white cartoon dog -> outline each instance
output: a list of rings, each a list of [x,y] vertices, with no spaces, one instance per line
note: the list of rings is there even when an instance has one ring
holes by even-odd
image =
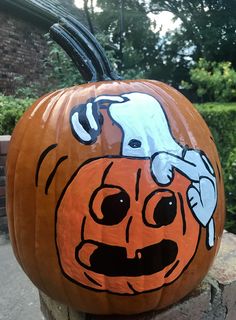
[[[106,108],[112,121],[118,125],[123,133],[123,138],[121,151],[121,155],[130,157],[141,158],[150,158],[151,162],[151,170],[153,178],[158,184],[165,185],[170,184],[173,178],[174,168],[193,181],[187,193],[189,205],[195,217],[203,227],[207,228],[207,243],[210,248],[214,246],[215,233],[213,216],[217,202],[217,191],[216,180],[213,168],[205,154],[201,150],[190,149],[183,146],[177,142],[172,135],[167,118],[159,102],[153,96],[143,93],[133,92],[119,95],[102,95],[88,102],[84,105],[74,108],[71,114],[71,125],[73,133],[79,141],[85,144],[90,144],[94,143],[101,131],[102,123],[102,117],[99,111],[106,103]]]

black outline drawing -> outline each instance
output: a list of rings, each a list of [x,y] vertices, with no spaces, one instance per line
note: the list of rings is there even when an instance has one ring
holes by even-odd
[[[97,130],[91,127],[89,121],[86,119],[85,108],[88,103],[93,103],[94,99],[90,99],[83,105],[78,105],[73,108],[70,114],[70,123],[73,136],[82,144],[89,145],[96,143],[98,137],[101,133],[104,119],[100,111],[102,109],[106,109],[110,118],[115,125],[120,128],[122,134],[120,154],[119,155],[94,158],[86,161],[74,172],[64,188],[56,205],[55,212],[55,241],[59,265],[63,274],[67,279],[76,284],[91,290],[102,292],[108,292],[117,295],[123,295],[125,296],[141,294],[145,292],[150,292],[158,290],[173,283],[182,275],[194,258],[198,248],[201,236],[202,228],[202,224],[191,209],[194,217],[199,223],[198,239],[195,250],[191,258],[178,277],[171,282],[160,287],[142,292],[138,292],[133,288],[131,284],[127,282],[127,284],[132,291],[132,293],[119,293],[106,290],[97,289],[84,285],[70,277],[65,273],[61,264],[59,249],[57,243],[57,216],[59,207],[68,187],[69,187],[81,168],[91,162],[103,158],[107,158],[112,159],[123,158],[135,160],[150,160],[150,171],[154,181],[156,180],[151,167],[151,161],[158,153],[158,152],[149,157],[122,156],[122,152],[124,140],[124,131],[120,124],[115,121],[111,116],[109,108],[111,100],[103,100],[103,102],[97,102],[92,105],[92,114],[97,125]],[[77,111],[84,129],[91,137],[90,141],[81,140],[74,129],[71,121],[71,117]],[[174,138],[165,110],[158,100],[165,117],[169,130],[170,135],[173,139],[183,150],[182,157],[187,151],[194,150],[204,157],[209,161],[205,154],[202,150],[192,149],[187,146],[184,146]],[[52,144],[42,152],[38,161],[35,177],[35,183],[38,187],[39,173],[42,163],[50,151],[57,147],[57,144]],[[47,181],[45,189],[45,194],[46,194],[55,175],[58,166],[69,157],[63,156],[58,160]],[[178,192],[178,197],[183,224],[183,236],[186,232],[186,223],[184,211],[182,195]],[[139,191],[139,182],[141,174],[141,169],[139,169],[137,173],[136,181],[135,200],[138,201]],[[84,229],[86,221],[86,217],[84,217],[81,226],[81,240],[80,244],[87,240],[84,239]],[[101,185],[105,185],[105,178],[113,164],[113,162],[111,162],[104,172]],[[139,148],[143,142],[137,140],[133,141],[130,140],[130,145],[134,148]],[[102,286],[89,275],[84,272],[85,277],[92,283],[100,287]],[[172,178],[170,183],[173,181],[176,171],[188,179],[190,178],[174,167],[172,170]],[[166,273],[165,278],[167,278],[175,269],[179,263],[178,259],[170,270]],[[132,218],[131,216],[126,228],[126,242],[129,243],[129,236],[127,235]],[[213,247],[208,247],[208,229],[206,225],[207,233],[206,246],[209,250]],[[124,103],[130,99],[123,97],[124,101],[118,103]],[[218,165],[217,166],[218,174],[221,180],[220,171]],[[189,208],[193,208],[190,204],[188,197],[186,197],[188,202]],[[167,185],[161,185],[158,181],[158,185],[162,187]],[[102,95],[107,96],[111,99],[112,95]],[[215,171],[211,173],[215,178]],[[218,204],[218,197],[215,207],[216,208]],[[136,92],[128,92],[122,94],[134,93]],[[179,157],[170,153],[169,154],[178,158]],[[214,208],[211,218],[212,218],[215,210]],[[210,172],[211,164],[208,167]],[[104,106],[107,102],[108,106]],[[203,176],[198,178],[205,178]],[[215,225],[214,219],[213,224]],[[213,182],[210,180],[214,186]],[[207,223],[209,224],[211,220]]]
[[[61,263],[59,249],[57,243],[57,220],[58,210],[60,206],[62,200],[68,188],[82,167],[96,160],[102,159],[102,158],[111,160],[111,164],[108,165],[106,169],[108,174],[108,168],[111,168],[112,164],[113,164],[112,159],[123,158],[131,160],[140,160],[138,157],[134,158],[135,157],[126,157],[117,155],[119,156],[109,156],[93,158],[87,160],[80,166],[76,170],[72,175],[62,192],[60,197],[57,203],[55,211],[55,241],[57,253],[58,261],[59,265],[64,276],[70,281],[84,288],[98,292],[107,292],[116,295],[124,296],[128,296],[137,295],[158,290],[162,288],[170,285],[178,279],[184,272],[188,267],[194,258],[198,249],[199,244],[201,237],[201,226],[199,225],[198,235],[198,239],[196,245],[196,247],[189,261],[183,269],[176,279],[168,283],[164,283],[161,287],[145,291],[139,292],[132,288],[132,293],[119,293],[108,290],[101,290],[101,288],[97,288],[93,288],[87,285],[81,283],[72,278],[65,272]],[[84,238],[84,229],[86,221],[86,215],[83,219],[81,227],[81,242],[86,241]],[[178,265],[177,261],[172,267],[166,274],[163,278],[167,278],[174,270]],[[99,287],[101,287],[101,285],[97,283],[91,276],[91,280],[85,275],[87,279],[91,281],[91,282]],[[142,160],[150,160],[150,158],[145,157],[141,159]],[[103,173],[102,183],[105,183],[104,175]],[[127,280],[127,284],[130,288],[132,287]],[[76,251],[75,256],[76,258]],[[182,217],[182,212],[181,215]],[[126,238],[127,240],[127,235]]]

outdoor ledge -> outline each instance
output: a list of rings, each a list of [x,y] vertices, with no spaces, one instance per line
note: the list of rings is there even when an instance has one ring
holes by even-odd
[[[9,144],[11,137],[10,135],[0,135],[0,155],[6,155],[8,150]]]
[[[79,313],[53,300],[40,291],[40,299],[41,311],[47,320],[168,320],[172,319],[183,320],[236,320],[236,235],[229,233],[225,231],[223,235],[220,250],[215,262],[208,275],[201,284],[187,297],[179,303],[161,312],[154,311],[138,315],[130,316],[101,316]]]

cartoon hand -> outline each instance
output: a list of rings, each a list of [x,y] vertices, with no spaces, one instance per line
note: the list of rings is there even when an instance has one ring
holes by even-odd
[[[183,166],[186,172],[189,165],[184,162],[181,158],[169,153],[165,152],[160,152],[155,154],[152,158],[151,171],[153,175],[154,179],[157,183],[162,185],[166,185],[170,184],[173,179],[174,170],[172,169],[179,167],[182,163],[182,168]],[[188,170],[192,170],[192,166],[188,169]]]
[[[182,157],[165,152],[160,152],[154,155],[152,158],[151,170],[157,183],[164,185],[169,184],[173,180],[174,168],[192,181],[192,183],[187,192],[189,205],[198,221],[205,227],[208,227],[209,237],[208,242],[209,246],[214,245],[214,226],[212,218],[216,205],[217,199],[216,179],[214,173],[214,171],[207,157],[201,152],[197,150],[187,150],[184,155],[184,148]]]
[[[195,214],[196,218],[200,221],[203,226],[206,227],[215,209],[216,205],[216,197],[215,188],[212,181],[207,178],[200,178],[199,182],[197,183],[193,182],[189,189],[187,193],[189,202],[191,208]]]

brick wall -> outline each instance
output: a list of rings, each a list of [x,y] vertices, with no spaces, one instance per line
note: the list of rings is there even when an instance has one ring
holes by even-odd
[[[33,17],[32,13],[26,13],[27,11],[21,13],[15,10],[10,9],[6,6],[0,6],[0,56],[1,60],[0,67],[0,92],[9,95],[15,93],[16,89],[20,86],[25,88],[36,81],[40,85],[41,91],[37,93],[40,95],[48,91],[45,76],[49,66],[45,67],[44,62],[49,50],[45,36],[48,31],[48,26],[41,23]],[[51,3],[55,8],[60,7],[73,15],[81,22],[86,25],[86,20],[82,11],[74,6],[74,0],[51,0]],[[18,81],[15,79],[20,77],[24,80]]]
[[[44,73],[43,61],[48,53],[48,47],[44,35],[44,31],[30,23],[23,20],[4,11],[0,11],[0,39],[1,43],[0,48],[0,55],[1,59],[0,70],[0,92],[7,94],[11,94],[15,92],[16,86],[20,84],[14,79],[20,76],[24,77],[24,85],[25,87],[36,80],[38,80],[43,83]]]
[[[6,158],[9,144],[11,136],[7,135],[5,136],[0,136],[0,237],[8,234],[7,222],[6,211],[5,187],[5,180],[6,182],[5,174],[5,170]]]

